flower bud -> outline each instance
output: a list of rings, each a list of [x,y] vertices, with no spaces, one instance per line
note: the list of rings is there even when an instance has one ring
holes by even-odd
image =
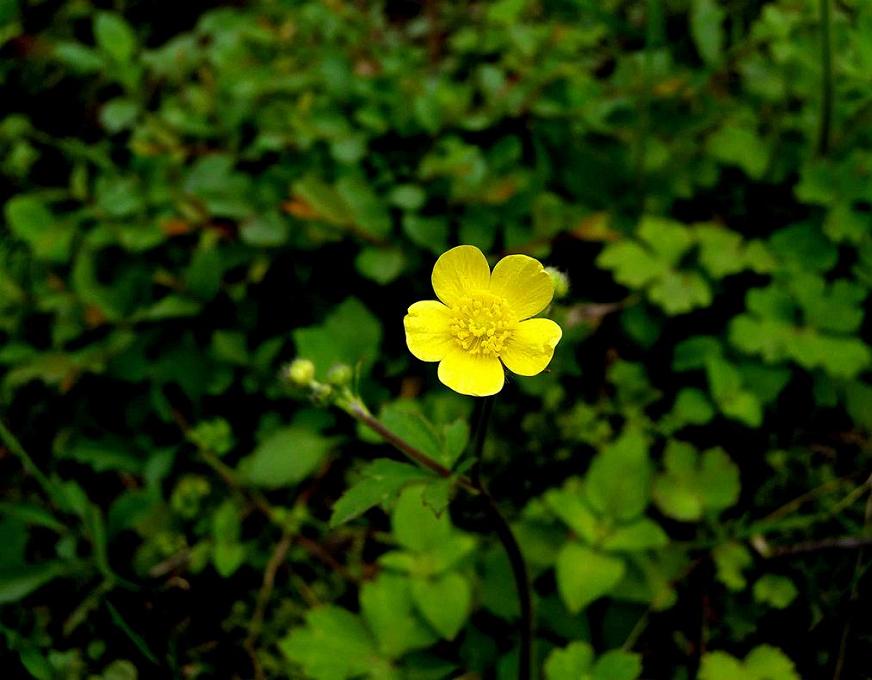
[[[545,270],[551,278],[554,288],[554,298],[559,299],[565,297],[569,292],[569,279],[566,274],[553,267],[547,267]]]
[[[301,387],[307,387],[314,381],[315,375],[315,365],[311,360],[299,358],[292,361],[286,368],[286,377],[295,385]]]
[[[351,367],[345,364],[336,364],[331,367],[327,374],[327,381],[334,386],[341,387],[349,384],[353,377],[353,373]]]

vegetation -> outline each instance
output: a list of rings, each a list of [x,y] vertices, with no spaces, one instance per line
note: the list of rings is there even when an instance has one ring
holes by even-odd
[[[484,0],[469,3],[329,0],[155,3],[142,0],[0,0],[0,235],[0,667],[17,679],[276,678],[411,680],[523,677],[524,597],[518,598],[516,538],[533,593],[532,677],[553,680],[868,678],[872,636],[868,607],[872,504],[872,320],[866,315],[872,272],[872,4],[856,0]],[[509,376],[493,402],[453,393],[405,345],[403,319],[411,303],[433,298],[430,275],[436,257],[457,244],[476,245],[495,262],[508,253],[524,253],[563,273],[548,314],[563,330],[548,371],[533,377]]]

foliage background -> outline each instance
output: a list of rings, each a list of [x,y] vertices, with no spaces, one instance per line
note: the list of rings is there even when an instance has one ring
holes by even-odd
[[[566,331],[548,375],[511,381],[497,402],[484,473],[521,539],[536,580],[539,664],[547,678],[868,678],[872,644],[868,604],[869,481],[872,396],[867,300],[872,280],[872,5],[860,0],[646,0],[501,0],[482,2],[196,2],[1,0],[0,5],[0,167],[4,222],[0,252],[0,392],[4,428],[0,453],[0,662],[15,678],[247,677],[378,678],[513,677],[516,607],[507,564],[475,504],[461,493],[438,519],[427,505],[445,506],[448,487],[417,483],[345,525],[330,526],[332,506],[372,461],[396,455],[345,417],[295,397],[277,378],[283,363],[300,354],[316,361],[321,378],[336,361],[356,365],[362,395],[385,420],[451,462],[462,447],[472,403],[437,384],[433,366],[414,361],[405,349],[401,321],[408,304],[431,296],[428,274],[437,254],[457,243],[473,243],[489,253],[526,252],[568,273],[572,291],[549,312]]]

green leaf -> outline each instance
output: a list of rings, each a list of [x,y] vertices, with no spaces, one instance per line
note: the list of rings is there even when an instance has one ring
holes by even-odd
[[[637,680],[643,671],[640,655],[620,650],[610,650],[598,658],[592,669],[591,680]]]
[[[138,103],[128,98],[118,97],[106,103],[100,110],[100,121],[104,128],[110,133],[116,133],[122,130],[130,128],[134,123],[139,115],[140,111],[140,107]]]
[[[425,488],[421,485],[414,485],[406,488],[401,492],[397,503],[392,514],[392,524],[394,536],[402,546],[414,552],[421,552],[438,549],[452,533],[452,526],[446,513],[437,517],[433,511],[426,506],[424,496]]]
[[[608,446],[595,457],[588,472],[585,483],[585,493],[588,501],[594,510],[613,518],[624,520],[631,519],[641,514],[647,505],[650,495],[651,474],[647,439],[640,431],[628,428],[616,441]]]
[[[699,680],[735,680],[739,678],[750,680],[800,680],[792,662],[779,649],[766,645],[759,645],[745,658],[744,663],[726,653],[718,651],[705,654],[702,659],[699,675]]]
[[[232,575],[243,563],[246,553],[244,546],[239,543],[241,531],[241,518],[239,509],[233,501],[227,500],[212,514],[212,537],[214,542],[213,553],[213,563],[219,575],[226,578]]]
[[[721,449],[710,449],[700,457],[691,445],[675,440],[670,440],[664,453],[665,472],[657,476],[654,482],[653,495],[655,503],[664,514],[682,521],[693,521],[701,519],[706,512],[718,513],[734,504],[738,499],[740,491],[739,470]]]
[[[382,285],[389,283],[399,276],[406,264],[405,257],[400,249],[388,248],[367,247],[361,250],[355,260],[355,266],[362,275]]]
[[[709,400],[703,392],[695,388],[683,388],[678,393],[671,414],[679,426],[688,425],[703,425],[709,422],[714,416],[714,410]]]
[[[652,302],[657,303],[668,315],[675,315],[688,312],[695,308],[708,306],[712,300],[712,293],[708,284],[702,276],[695,272],[675,272],[671,271],[664,274],[662,278],[652,284],[648,291],[648,296]]]
[[[545,502],[551,510],[579,536],[589,543],[596,543],[600,529],[598,520],[578,492],[566,489],[552,489],[545,494]]]
[[[690,21],[690,31],[699,53],[705,62],[710,65],[715,65],[720,62],[724,38],[722,26],[726,13],[716,0],[693,0],[691,4]]]
[[[354,366],[360,364],[366,368],[376,359],[382,335],[381,323],[356,298],[349,298],[333,309],[321,325],[297,329],[292,333],[299,357],[311,359],[315,364],[317,377],[322,380],[326,378],[326,374],[334,364],[342,363]]]
[[[101,12],[96,15],[94,23],[94,33],[98,47],[105,53],[109,55],[118,62],[128,62],[136,50],[137,42],[136,37],[132,29],[120,15],[108,12]]]
[[[756,602],[767,604],[778,609],[783,609],[790,605],[796,597],[798,593],[797,589],[791,580],[785,577],[771,574],[766,574],[754,583],[753,590],[753,595]]]
[[[769,164],[770,154],[769,147],[765,140],[760,138],[753,126],[756,121],[753,117],[746,121],[728,121],[708,138],[707,149],[712,156],[725,164],[740,167],[751,179],[760,179],[764,174]],[[742,268],[742,258],[736,253],[736,265]],[[699,2],[714,4],[714,0],[695,0]],[[720,257],[728,256],[730,251],[724,251]],[[721,262],[726,263],[722,258]]]
[[[254,452],[240,463],[240,470],[247,481],[254,485],[269,488],[277,488],[298,483],[314,472],[321,463],[333,444],[332,440],[302,426],[290,426],[274,432],[256,448]]]
[[[605,555],[574,542],[569,542],[562,548],[557,558],[556,574],[559,593],[570,612],[575,613],[584,609],[587,605],[610,592],[624,576],[625,564],[621,559]]]
[[[664,275],[669,269],[669,263],[657,258],[640,245],[631,241],[622,240],[607,245],[598,257],[596,262],[597,266],[612,271],[616,281],[632,289],[639,289]]]
[[[294,629],[278,643],[279,648],[286,657],[303,668],[307,676],[315,680],[346,680],[369,673],[373,670],[379,655],[374,640],[359,617],[339,607],[328,605],[309,610],[306,614],[304,627]]]
[[[468,580],[458,572],[449,572],[430,579],[416,579],[411,582],[411,589],[414,603],[424,618],[444,639],[453,640],[463,627],[470,613],[472,601],[472,589]]]
[[[666,218],[651,216],[643,216],[637,231],[638,236],[664,261],[671,266],[675,266],[694,243],[694,233],[681,223]]]
[[[5,205],[4,209],[7,222],[13,234],[27,243],[36,257],[55,262],[65,261],[68,256],[73,235],[73,231],[52,214],[44,202],[35,196],[22,194],[10,199]]]
[[[751,677],[757,680],[800,680],[800,677],[796,671],[793,663],[780,649],[767,645],[758,645],[745,659],[745,667]]]
[[[746,677],[746,673],[742,663],[733,657],[723,652],[712,652],[704,655],[702,659],[699,674],[699,680],[735,680]]]
[[[360,479],[349,488],[334,505],[329,526],[334,527],[357,517],[376,505],[383,506],[397,496],[402,489],[411,483],[426,480],[432,477],[428,472],[412,465],[387,459],[377,459],[366,466],[361,472]]]
[[[587,677],[594,657],[593,648],[587,642],[579,641],[574,641],[562,649],[553,649],[545,661],[544,670],[546,680],[580,680]]]
[[[712,553],[715,562],[718,580],[732,591],[741,591],[746,587],[746,581],[742,572],[753,563],[753,559],[747,548],[737,542],[729,542],[717,546]]]
[[[377,639],[379,650],[388,658],[397,658],[410,651],[427,647],[437,639],[413,611],[410,586],[408,577],[383,572],[373,581],[365,583],[361,589],[360,596],[361,610],[364,618]]]
[[[6,566],[0,567],[0,604],[15,602],[23,598],[64,573],[65,569],[62,563],[58,561],[48,561],[39,563],[17,566]]]
[[[712,395],[724,415],[756,428],[762,423],[763,415],[762,405],[756,395],[744,389],[742,378],[737,368],[725,360],[718,358],[710,358],[706,363],[706,370]]]
[[[632,523],[616,528],[602,541],[601,546],[604,550],[633,552],[664,547],[668,544],[668,537],[660,526],[648,518],[642,518]]]

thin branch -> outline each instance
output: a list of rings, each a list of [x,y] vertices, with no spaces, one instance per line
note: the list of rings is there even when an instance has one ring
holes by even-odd
[[[802,542],[795,544],[783,546],[771,547],[764,541],[758,541],[753,545],[763,557],[778,557],[815,552],[831,549],[860,549],[872,545],[872,536],[865,537],[842,537]]]
[[[248,633],[244,645],[251,659],[256,680],[265,680],[265,675],[256,654],[256,644],[261,632],[268,603],[274,587],[275,577],[280,566],[285,560],[293,542],[293,536],[288,532],[284,532],[281,539],[277,544],[265,568],[261,589],[258,594],[256,606],[248,628]]]

